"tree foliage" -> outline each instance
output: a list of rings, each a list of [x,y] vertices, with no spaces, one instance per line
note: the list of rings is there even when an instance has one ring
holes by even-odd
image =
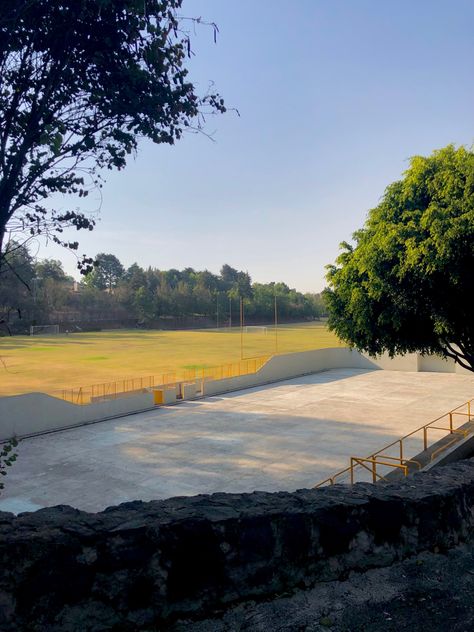
[[[14,450],[18,445],[18,440],[14,437],[0,445],[0,476],[7,476],[7,468],[11,467],[16,460],[18,455]],[[4,489],[5,485],[2,479],[0,477],[0,490]]]
[[[49,260],[34,262],[25,247],[21,245],[16,252],[17,263],[32,289],[31,293],[12,271],[4,274],[5,282],[0,285],[0,311],[9,327],[3,327],[3,334],[10,328],[13,333],[27,331],[30,324],[86,323],[117,322],[124,321],[129,327],[131,322],[150,327],[159,325],[159,318],[206,318],[223,326],[239,324],[239,298],[245,298],[245,318],[247,323],[272,323],[274,318],[274,302],[276,296],[279,319],[287,321],[314,319],[326,314],[320,294],[301,294],[283,283],[253,283],[249,274],[224,265],[222,269],[232,274],[214,274],[207,270],[199,271],[192,268],[164,270],[153,268],[144,269],[135,263],[125,270],[118,258],[109,253],[101,253],[96,256],[97,265],[81,284],[74,283],[73,279],[65,274],[59,261]],[[17,319],[16,305],[20,307],[22,319]],[[247,294],[238,294],[243,289]]]
[[[86,277],[86,283],[101,290],[107,289],[110,291],[115,288],[118,282],[124,274],[124,269],[118,258],[112,254],[100,253],[95,257],[94,268]]]
[[[189,38],[178,15],[182,0],[17,0],[0,3],[0,254],[4,252],[5,233],[11,231],[30,236],[45,235],[70,248],[77,249],[77,242],[66,240],[62,234],[66,226],[92,230],[95,220],[74,208],[49,208],[48,199],[52,194],[68,194],[81,197],[87,196],[92,187],[100,186],[103,169],[123,169],[128,155],[137,150],[138,138],[147,138],[156,143],[173,144],[187,128],[201,129],[206,112],[225,112],[224,101],[215,93],[198,96],[185,66],[186,58],[191,54]]]
[[[330,312],[329,326],[343,339],[358,349],[374,355],[386,351],[391,355],[408,352],[434,353],[451,358],[467,369],[474,371],[474,153],[463,147],[457,149],[452,144],[427,157],[415,156],[403,178],[387,188],[380,204],[369,213],[365,226],[354,234],[355,245],[344,243],[335,265],[328,266],[329,288],[324,295]]]
[[[63,269],[62,264],[60,260],[48,259],[44,259],[36,263],[35,268],[36,275],[41,279],[49,279],[57,282],[61,282],[66,280],[66,275]]]
[[[33,287],[33,280],[35,276],[35,272],[33,259],[26,247],[14,241],[10,241],[5,249],[4,256],[4,264],[0,272],[0,335],[6,332],[10,333],[10,323],[12,319],[20,319],[28,312],[32,315],[34,302]]]

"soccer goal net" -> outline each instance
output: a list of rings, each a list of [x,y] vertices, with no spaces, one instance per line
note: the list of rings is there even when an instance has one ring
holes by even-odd
[[[268,330],[269,329],[265,326],[245,326],[245,333],[262,333],[266,335]]]
[[[59,325],[44,325],[30,326],[30,336],[39,335],[55,335],[59,334]]]

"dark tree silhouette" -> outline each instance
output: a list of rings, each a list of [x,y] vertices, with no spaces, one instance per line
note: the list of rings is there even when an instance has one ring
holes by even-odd
[[[42,235],[72,249],[77,249],[77,242],[65,240],[62,233],[66,227],[93,230],[94,219],[75,209],[53,209],[46,200],[53,194],[70,194],[81,197],[87,196],[91,188],[101,186],[101,169],[123,169],[129,155],[136,150],[139,138],[147,138],[156,143],[172,144],[181,137],[184,129],[202,129],[205,113],[225,112],[224,102],[217,93],[212,93],[199,97],[185,67],[186,58],[191,54],[189,37],[182,28],[183,20],[178,15],[182,0],[18,0],[0,3],[0,260],[4,252],[7,231],[32,237]]]

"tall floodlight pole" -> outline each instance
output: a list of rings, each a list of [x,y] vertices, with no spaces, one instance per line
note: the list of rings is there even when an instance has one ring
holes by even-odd
[[[37,301],[38,287],[39,282],[42,280],[42,277],[35,276],[32,280],[33,290],[33,301],[35,305]]]
[[[43,279],[40,277],[36,276],[32,279],[33,293],[33,298],[34,308],[33,313],[34,317],[32,322],[36,325],[37,308],[37,304],[38,286],[39,282]]]
[[[277,307],[277,298],[275,293],[274,300],[274,319],[275,323],[274,327],[275,331],[275,351],[277,354],[278,350],[278,328]]]
[[[229,328],[233,327],[232,326],[232,299],[233,298],[229,297]]]
[[[216,297],[216,327],[218,330],[219,326],[219,308],[218,299],[219,295],[217,292]]]
[[[243,359],[243,299],[244,298],[240,297],[240,343],[241,355],[241,359]]]

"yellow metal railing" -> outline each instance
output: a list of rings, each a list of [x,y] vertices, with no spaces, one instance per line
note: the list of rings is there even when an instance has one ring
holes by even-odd
[[[51,392],[53,396],[78,405],[86,405],[104,399],[114,399],[128,394],[142,392],[153,388],[166,386],[173,387],[182,382],[188,382],[224,379],[257,373],[272,356],[262,356],[254,358],[250,358],[230,363],[212,367],[185,369],[179,371],[164,373],[153,376],[126,378],[105,383],[63,389]]]
[[[427,449],[441,439],[430,431],[442,432],[446,435],[454,435],[452,439],[430,453],[429,462],[433,461],[444,451],[458,441],[460,437],[466,437],[472,430],[457,428],[456,417],[460,417],[459,425],[463,425],[467,421],[471,421],[471,410],[473,398],[434,420],[422,426],[364,458],[354,456],[350,456],[350,465],[319,483],[315,487],[333,485],[339,482],[353,484],[359,480],[370,480],[374,483],[385,478],[388,473],[397,469],[402,472],[404,476],[408,476],[410,464],[414,464],[419,470],[423,468],[420,462],[408,457],[409,452],[416,454]],[[442,425],[442,420],[447,421],[447,425]],[[387,454],[390,450],[393,454]]]

